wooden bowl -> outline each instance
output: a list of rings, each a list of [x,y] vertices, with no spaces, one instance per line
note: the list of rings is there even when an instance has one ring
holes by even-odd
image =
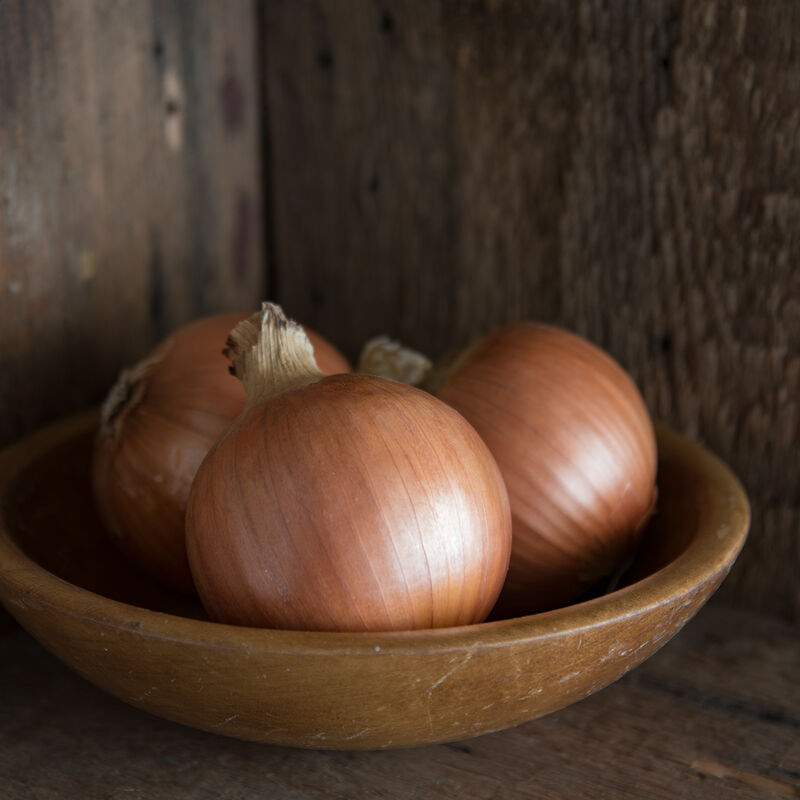
[[[457,740],[512,726],[564,707],[608,685],[659,649],[695,614],[727,574],[745,540],[749,522],[749,505],[741,486],[726,466],[699,446],[666,429],[659,429],[659,506],[624,585],[613,592],[551,612],[451,629],[381,634],[300,632],[235,627],[206,621],[199,604],[167,592],[136,572],[109,544],[92,503],[89,482],[91,440],[97,420],[93,412],[68,419],[25,440],[0,455],[0,599],[19,623],[61,660],[92,683],[132,705],[176,722],[234,737],[299,747],[349,749],[390,748]]]

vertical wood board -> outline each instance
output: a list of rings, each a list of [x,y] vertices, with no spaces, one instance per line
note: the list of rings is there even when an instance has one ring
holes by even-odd
[[[72,3],[1,0],[0,5],[0,374],[0,442],[8,442],[49,419],[100,400],[120,368],[140,358],[158,339],[187,320],[206,313],[256,305],[264,283],[261,211],[260,114],[254,7],[250,0],[216,3],[78,0]]]

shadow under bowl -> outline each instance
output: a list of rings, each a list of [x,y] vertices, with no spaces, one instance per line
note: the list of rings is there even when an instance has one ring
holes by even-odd
[[[354,749],[393,748],[459,740],[513,726],[564,707],[605,687],[658,650],[700,609],[729,571],[746,539],[750,507],[740,483],[723,463],[701,447],[667,428],[659,427],[658,510],[647,527],[641,547],[620,589],[555,611],[455,628],[394,633],[333,633],[286,631],[237,627],[207,621],[199,603],[169,592],[132,568],[110,543],[92,501],[89,476],[92,440],[98,419],[93,411],[54,424],[0,453],[0,600],[26,630],[68,666],[95,685],[130,704],[167,719],[236,738],[307,748]]]

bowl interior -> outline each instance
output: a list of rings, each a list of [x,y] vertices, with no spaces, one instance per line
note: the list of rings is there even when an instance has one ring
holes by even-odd
[[[116,548],[105,530],[92,498],[90,474],[94,428],[85,430],[47,450],[21,471],[9,493],[15,500],[5,508],[5,526],[16,545],[35,563],[67,582],[107,598],[147,609],[203,619],[206,615],[198,599],[184,596],[160,584],[139,570]]]

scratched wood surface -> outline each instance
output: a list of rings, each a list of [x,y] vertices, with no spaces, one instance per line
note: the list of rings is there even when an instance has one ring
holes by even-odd
[[[248,0],[219,3],[78,0],[72,3],[0,1],[0,401],[0,443],[7,443],[44,422],[101,399],[121,367],[141,357],[165,332],[194,317],[217,310],[252,306],[259,301],[265,279],[261,237],[260,115],[253,3]]]
[[[719,597],[800,623],[797,532],[800,528],[800,270],[795,263],[800,226],[800,6],[788,0],[769,3],[661,0],[653,3],[492,0],[385,3],[374,0],[265,4],[263,24],[273,260],[279,299],[299,318],[329,333],[353,356],[367,337],[386,332],[437,357],[503,321],[532,317],[570,327],[608,349],[637,379],[654,416],[703,441],[732,465],[753,497],[752,539]]]
[[[122,704],[71,673],[20,630],[0,638],[0,785],[7,800],[30,798],[193,798],[338,798],[547,798],[571,800],[606,798],[735,798],[800,797],[800,643],[792,626],[774,620],[708,607],[656,656],[607,689],[567,709],[518,728],[450,745],[389,752],[336,752],[302,751],[242,742],[174,725]]]

